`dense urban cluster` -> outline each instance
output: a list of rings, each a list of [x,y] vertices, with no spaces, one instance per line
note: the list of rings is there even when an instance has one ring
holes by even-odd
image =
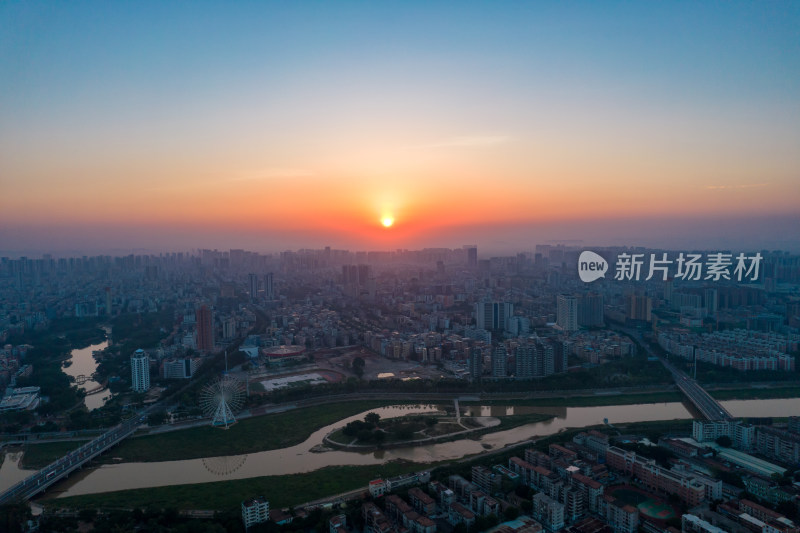
[[[398,477],[371,481],[361,497],[370,501],[357,505],[358,513],[338,514],[330,510],[330,532],[337,533],[360,531],[371,533],[432,533],[436,531],[548,532],[593,533],[675,532],[706,533],[794,533],[800,530],[795,523],[800,502],[800,484],[793,482],[786,469],[753,456],[745,452],[770,453],[759,444],[737,442],[733,447],[719,445],[720,437],[733,437],[739,421],[710,432],[708,423],[695,421],[692,436],[664,435],[655,443],[640,435],[596,430],[576,432],[571,440],[527,448],[502,463],[472,465],[468,476],[425,471]],[[787,424],[772,425],[768,419],[760,420],[757,426],[750,424],[751,434],[781,435],[796,442],[800,437],[800,417],[790,417]],[[242,503],[243,520],[249,526],[277,518],[270,515],[267,500],[259,499]],[[797,457],[774,457],[784,464],[797,465]],[[262,509],[261,519],[256,518],[256,508]],[[283,515],[287,524],[293,517]]]
[[[197,400],[199,389],[222,372],[246,384],[248,416],[257,416],[267,403],[361,390],[412,390],[413,382],[435,385],[429,390],[486,393],[668,386],[673,380],[656,355],[669,355],[673,364],[701,376],[719,366],[742,374],[758,371],[769,380],[793,375],[800,346],[800,300],[792,288],[800,284],[800,257],[761,251],[760,278],[742,284],[728,279],[615,279],[610,275],[587,284],[578,277],[580,248],[541,244],[532,252],[503,257],[480,258],[476,247],[365,252],[329,249],[291,251],[270,255],[238,250],[210,250],[154,255],[0,259],[0,386],[4,391],[0,406],[4,432],[16,439],[111,426],[132,417],[155,426],[206,417]],[[794,525],[755,506],[797,502],[796,494],[782,482],[800,461],[800,437],[795,418],[785,424],[724,418],[696,422],[692,437],[661,438],[657,443],[590,431],[542,452],[531,449],[503,464],[473,467],[471,477],[413,478],[419,485],[397,494],[398,482],[378,481],[367,490],[375,500],[364,504],[354,530],[424,532],[453,529],[511,531],[666,531],[666,526],[713,532],[716,523],[762,521],[764,532],[795,532]],[[683,525],[643,515],[632,494],[644,495],[683,516]],[[67,375],[71,350],[98,343],[90,375]],[[260,523],[283,512],[256,498],[243,504],[244,522]],[[352,516],[331,518],[331,531],[353,529]],[[628,248],[598,249],[612,264],[614,255],[645,252]],[[225,427],[236,420],[228,405],[221,405]],[[88,396],[103,393],[103,403],[89,407]],[[745,490],[761,503],[738,497]]]

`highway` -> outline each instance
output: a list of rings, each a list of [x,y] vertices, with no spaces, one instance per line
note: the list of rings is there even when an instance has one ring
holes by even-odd
[[[138,413],[132,418],[110,429],[105,433],[69,453],[0,494],[0,504],[21,500],[26,500],[64,478],[68,475],[135,432],[146,418],[152,407]]]
[[[14,501],[26,500],[56,483],[99,455],[134,433],[146,420],[148,415],[161,408],[167,399],[163,399],[159,402],[137,412],[133,417],[123,422],[43,468],[38,472],[19,482],[0,494],[0,505]],[[265,314],[254,308],[257,316],[257,321],[253,331],[264,328]],[[192,380],[170,396],[177,396],[194,384],[196,380]],[[244,336],[231,346],[235,350],[243,342]],[[217,361],[221,360],[223,354],[219,352],[214,356]],[[206,372],[213,372],[213,365],[206,365]],[[198,379],[203,375],[199,374]]]
[[[694,380],[663,357],[654,353],[648,344],[643,338],[641,332],[627,328],[622,328],[621,331],[632,338],[636,339],[639,344],[646,350],[649,356],[658,358],[659,360],[672,375],[676,383],[679,388],[698,410],[702,416],[709,420],[730,420],[734,418],[723,406],[712,397]]]
[[[0,504],[18,500],[26,500],[54,484],[135,432],[157,406],[153,405],[139,412],[132,418],[116,426],[54,462],[0,494]],[[702,416],[710,420],[729,420],[734,417],[715,400],[695,381],[665,359],[654,354],[642,337],[641,332],[625,329],[624,333],[638,340],[641,346],[652,356],[657,357],[670,372],[679,388],[696,407]],[[375,393],[363,392],[358,395],[360,399],[369,398],[379,398],[383,399],[394,398],[406,400],[418,396],[429,400],[433,397],[450,400],[461,397],[464,393]],[[330,401],[329,397],[299,401],[294,406],[317,403],[321,400]],[[350,395],[343,394],[341,399],[350,399]]]
[[[730,420],[734,418],[723,406],[712,397],[694,380],[690,378],[683,372],[675,367],[669,362],[662,358],[661,362],[672,374],[679,388],[695,406],[702,415],[709,420]]]

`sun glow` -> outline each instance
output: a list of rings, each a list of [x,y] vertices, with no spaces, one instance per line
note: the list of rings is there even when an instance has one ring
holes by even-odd
[[[394,223],[394,218],[390,216],[384,216],[381,221],[382,225],[387,228],[391,227]]]

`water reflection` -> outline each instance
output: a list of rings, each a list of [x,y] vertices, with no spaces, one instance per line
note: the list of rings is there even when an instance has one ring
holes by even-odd
[[[494,417],[534,414],[542,414],[551,415],[558,418],[566,418],[568,407],[528,406],[490,405],[483,405],[479,406],[462,406],[462,412],[463,416]]]
[[[206,470],[218,476],[226,476],[234,472],[243,466],[248,456],[244,455],[204,458],[201,460]]]
[[[304,443],[288,448],[249,454],[246,466],[223,477],[225,479],[239,479],[269,475],[281,475],[307,472],[333,465],[372,465],[399,459],[421,463],[452,460],[483,452],[487,447],[494,448],[557,432],[568,426],[577,427],[602,423],[603,418],[607,417],[613,422],[686,418],[690,416],[680,403],[639,406],[621,406],[584,408],[516,407],[513,412],[561,414],[561,418],[526,425],[490,434],[479,440],[467,439],[430,445],[363,452],[332,451],[321,453],[310,450],[322,444],[323,437],[332,430],[341,427],[348,422],[362,418],[368,411],[348,418],[314,432]],[[125,489],[189,483],[202,483],[221,479],[205,470],[200,459],[154,463],[129,463],[103,466],[93,471],[84,479],[65,485],[64,496]],[[438,405],[390,407],[370,410],[386,418],[412,413],[440,411],[453,405]],[[479,414],[505,413],[508,406],[478,406],[468,408]]]
[[[260,476],[281,475],[308,472],[332,465],[373,465],[399,459],[421,463],[458,459],[470,455],[558,432],[563,429],[602,424],[606,417],[611,424],[633,422],[692,418],[682,402],[671,403],[570,408],[552,407],[517,406],[509,411],[509,406],[468,406],[466,411],[484,416],[507,413],[522,414],[538,413],[553,414],[555,418],[485,435],[479,440],[468,439],[431,445],[357,453],[340,451],[318,452],[324,436],[331,431],[353,420],[362,419],[367,412],[376,412],[385,418],[452,408],[452,404],[443,405],[403,406],[374,409],[349,417],[315,432],[302,444],[283,449],[249,454],[246,465],[222,476],[209,472],[201,460],[174,461],[155,463],[129,463],[103,466],[90,472],[85,478],[65,482],[63,495],[67,496],[116,490],[216,481],[223,479],[241,479]],[[783,416],[800,413],[800,399],[782,400],[755,400],[723,402],[724,406],[736,416]]]

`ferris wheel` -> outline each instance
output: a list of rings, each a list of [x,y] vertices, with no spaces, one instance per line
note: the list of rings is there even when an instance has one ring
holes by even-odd
[[[211,417],[212,426],[227,428],[236,422],[235,413],[239,411],[244,404],[245,388],[242,382],[230,376],[223,376],[204,386],[200,394],[200,405],[205,415]]]

